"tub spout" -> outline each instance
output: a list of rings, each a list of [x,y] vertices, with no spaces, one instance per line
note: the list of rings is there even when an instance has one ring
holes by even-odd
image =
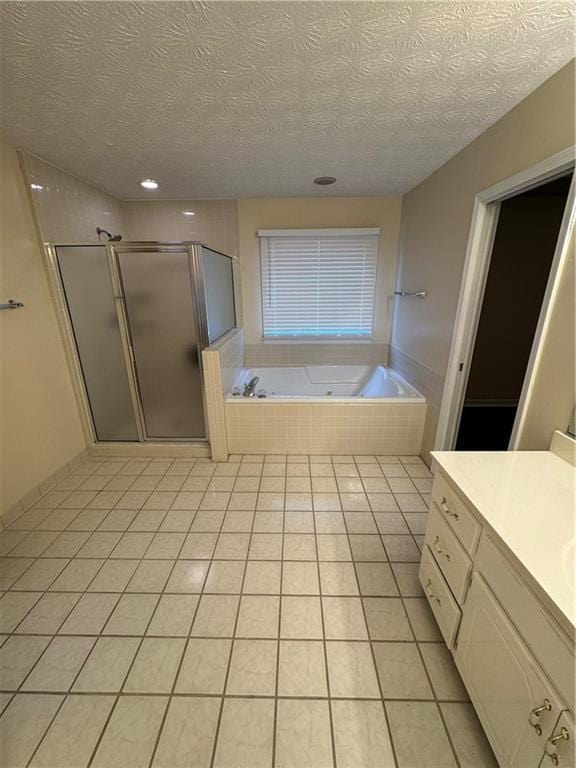
[[[259,380],[259,376],[255,376],[244,386],[243,395],[245,397],[255,397],[255,389],[257,384]]]

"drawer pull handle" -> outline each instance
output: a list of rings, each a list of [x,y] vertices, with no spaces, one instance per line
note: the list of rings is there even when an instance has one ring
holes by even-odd
[[[554,735],[549,737],[548,740],[552,745],[556,745],[557,742],[563,740],[569,740],[569,734],[568,730],[564,727],[562,727],[559,734],[555,736]]]
[[[435,596],[431,590],[432,584],[430,579],[428,579],[426,583],[427,593],[428,597],[433,601],[437,602],[440,607],[441,605],[441,600],[436,596]]]
[[[564,727],[562,727],[558,735],[549,737],[546,745],[545,752],[548,756],[554,766],[559,766],[559,758],[557,752],[549,752],[549,745],[555,746],[558,741],[565,740],[569,740],[569,735],[568,730]]]
[[[455,519],[459,519],[459,514],[452,511],[451,511],[447,503],[447,501],[445,497],[443,497],[440,504],[442,510],[446,515],[454,517]]]
[[[438,555],[444,558],[450,562],[451,558],[449,554],[440,548],[440,537],[436,535],[434,542],[434,547]]]
[[[550,701],[546,698],[545,697],[543,705],[540,706],[533,709],[532,710],[532,714],[538,717],[539,717],[540,713],[544,711],[551,711],[552,707]]]

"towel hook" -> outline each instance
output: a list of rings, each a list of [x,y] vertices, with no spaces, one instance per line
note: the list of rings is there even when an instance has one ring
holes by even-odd
[[[13,299],[9,299],[7,303],[4,303],[0,304],[0,309],[15,309],[24,307],[24,303],[17,301]]]

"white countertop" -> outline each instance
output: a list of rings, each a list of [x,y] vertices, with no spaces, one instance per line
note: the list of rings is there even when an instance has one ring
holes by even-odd
[[[548,451],[512,451],[508,452],[433,452],[432,456],[513,555],[533,579],[540,589],[573,628],[576,624],[574,553],[574,541],[576,524],[575,505],[575,491],[576,469],[567,461]]]

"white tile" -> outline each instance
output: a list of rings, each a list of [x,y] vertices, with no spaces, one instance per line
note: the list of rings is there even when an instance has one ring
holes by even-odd
[[[341,768],[395,768],[395,763],[383,708],[381,702],[336,700],[331,702],[337,765]]]
[[[60,692],[68,691],[80,669],[94,645],[94,638],[88,637],[55,637],[52,642],[22,686],[22,690],[35,691]]]
[[[380,694],[375,670],[369,644],[362,642],[333,642],[326,643],[326,648],[331,696],[338,698],[379,698]]]
[[[191,634],[196,637],[232,637],[233,633],[239,601],[238,596],[214,595],[203,595],[198,606]]]
[[[280,640],[280,645],[278,679],[278,696],[285,696],[322,697],[327,696],[327,690],[326,673],[323,642],[310,640],[304,641]]]
[[[98,634],[103,628],[109,616],[117,603],[119,598],[119,594],[85,594],[80,599],[60,629],[60,634],[82,634],[89,635]]]
[[[399,768],[411,768],[422,763],[422,755],[426,756],[427,764],[439,768],[453,768],[456,764],[436,703],[406,702],[386,702],[386,708],[390,724],[391,733],[396,753]]]
[[[131,693],[171,693],[172,687],[184,649],[185,639],[151,638],[144,638],[124,686],[124,691]]]
[[[166,636],[188,636],[199,600],[197,595],[174,595],[166,594],[161,596],[152,619],[147,630],[147,635]]]
[[[277,638],[278,632],[279,598],[275,596],[261,595],[242,595],[236,631],[236,637],[263,638]]]
[[[328,701],[279,699],[278,704],[276,735],[276,754],[275,767],[280,768],[326,768],[333,765],[329,710]]]
[[[150,761],[168,701],[167,697],[150,697],[132,696],[119,698],[92,762],[93,768],[139,768]]]
[[[109,619],[103,631],[106,635],[143,635],[158,601],[158,595],[125,594],[120,599]]]
[[[448,730],[461,765],[467,768],[497,768],[497,762],[491,749],[489,743],[471,704],[457,703],[444,703],[440,705]]]
[[[365,623],[361,599],[357,597],[323,597],[322,601],[324,616],[325,635],[328,640],[362,640],[369,639]]]
[[[0,646],[0,689],[6,690],[17,690],[20,685],[48,645],[50,638],[46,637],[25,637],[11,636]]]
[[[59,707],[63,700],[63,696],[40,694],[21,694],[14,697],[0,718],[0,744],[2,744],[2,764],[7,767],[15,768],[26,765],[50,724]],[[22,723],[26,723],[26,728],[22,727]]]
[[[213,768],[269,768],[272,762],[274,715],[274,700],[254,698],[250,699],[225,699]]]
[[[111,710],[115,700],[112,696],[72,696],[67,697],[30,764],[30,768],[48,768],[70,766],[77,768],[87,765]]]
[[[285,639],[318,639],[323,637],[320,597],[284,596],[282,600],[281,613],[281,637]]]
[[[231,640],[217,639],[204,640],[191,638],[188,643],[174,690],[178,693],[219,695],[223,692],[232,644]]]
[[[120,691],[138,648],[140,642],[138,638],[124,638],[100,637],[97,641],[87,661],[73,686],[73,692],[95,692],[112,693]]]
[[[215,735],[221,703],[219,698],[175,698],[171,700],[157,750],[152,764],[153,768],[209,768],[211,760]]]
[[[55,634],[63,622],[81,597],[80,593],[48,593],[43,596],[17,628],[16,632],[30,634]]]
[[[235,640],[231,660],[226,693],[230,695],[269,696],[275,694],[277,654],[277,640]]]
[[[283,563],[282,580],[282,593],[296,595],[319,595],[318,565],[314,562],[292,562],[286,561]]]
[[[28,591],[35,590],[41,591],[47,590],[68,563],[68,559],[39,559],[22,575],[11,589]]]
[[[386,699],[430,699],[434,697],[427,679],[424,668],[415,643],[376,642],[372,645],[383,696]]]
[[[0,632],[11,633],[28,612],[38,601],[42,597],[42,593],[38,592],[14,593],[9,592],[0,597]]]

